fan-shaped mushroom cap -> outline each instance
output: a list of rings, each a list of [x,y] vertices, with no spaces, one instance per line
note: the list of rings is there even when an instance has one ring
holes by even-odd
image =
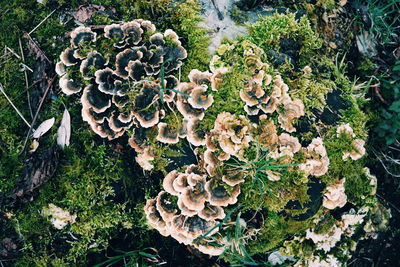
[[[219,161],[217,156],[215,155],[214,154],[212,150],[208,149],[204,152],[204,164],[210,166],[212,168],[213,168],[219,165],[220,161]]]
[[[59,85],[61,89],[64,94],[69,95],[77,93],[81,91],[82,89],[82,83],[79,81],[75,79],[70,79],[69,80],[68,75],[63,75],[59,80]]]
[[[156,46],[163,46],[165,43],[163,34],[159,33],[153,33],[155,34],[151,35],[149,39],[150,43]]]
[[[223,246],[215,246],[211,244],[199,245],[195,244],[194,247],[198,249],[198,250],[204,254],[206,254],[212,256],[218,256],[222,254],[225,250],[225,247]]]
[[[97,70],[102,69],[106,66],[106,61],[100,53],[96,51],[93,51],[88,54],[87,58],[83,60],[80,66],[80,71],[85,80],[89,80],[93,78],[93,73],[91,73],[94,69]]]
[[[329,209],[334,209],[337,207],[342,207],[346,204],[347,200],[347,197],[345,193],[345,186],[344,188],[345,179],[343,179],[337,181],[331,185],[327,187],[327,191],[324,195],[323,204],[323,206]]]
[[[75,49],[68,47],[60,54],[60,59],[62,63],[66,66],[72,66],[80,62],[80,60],[74,56]]]
[[[147,136],[146,135],[147,130],[144,128],[138,127],[140,128],[134,128],[133,130],[133,134],[128,140],[129,145],[138,153],[143,153],[146,147]]]
[[[312,154],[316,154],[320,156],[320,157],[324,157],[328,155],[327,154],[325,146],[324,146],[322,138],[318,137],[319,138],[314,138],[307,148],[308,153]]]
[[[121,24],[109,24],[111,25],[106,25],[104,28],[104,36],[107,38],[115,40],[119,43],[120,41],[121,43],[125,35],[123,30],[121,26]],[[118,45],[117,47],[119,47]]]
[[[207,202],[205,206],[198,214],[198,216],[203,219],[207,221],[210,221],[220,219],[224,219],[225,217],[226,216],[223,208],[217,206],[213,206],[208,203]]]
[[[233,155],[240,156],[244,148],[248,147],[250,142],[252,138],[250,131],[251,126],[249,121],[243,116],[235,116],[228,112],[225,112],[218,114],[213,131],[217,132],[219,136],[219,145],[223,152]]]
[[[182,198],[178,198],[177,204],[179,209],[180,209],[182,215],[184,215],[190,217],[195,215],[198,214],[199,211],[197,210],[191,210],[186,206],[185,205],[182,200]]]
[[[198,85],[199,85],[203,84],[208,85],[211,81],[212,74],[209,72],[202,72],[197,69],[192,69],[189,74],[188,76],[190,81],[195,84]]]
[[[193,240],[201,236],[207,232],[218,223],[214,221],[206,221],[202,219],[197,216],[187,217],[183,215],[176,215],[173,219],[169,226],[171,236],[175,238],[179,242],[183,243],[187,245],[192,244]],[[214,233],[209,233],[212,234]]]
[[[301,149],[301,145],[297,137],[290,136],[290,135],[286,133],[282,133],[279,137],[279,142],[280,146],[283,146],[288,148],[292,154],[296,153]]]
[[[259,103],[259,102],[258,98],[254,95],[251,94],[254,92],[249,91],[247,92],[243,89],[241,89],[239,94],[241,99],[246,103],[246,106],[252,107],[258,105]]]
[[[157,203],[155,199],[150,199],[152,200],[147,200],[144,210],[146,215],[147,220],[151,226],[157,230],[164,236],[169,236],[169,232],[168,232],[166,223],[163,220],[161,216],[156,207]]]
[[[364,145],[365,145],[365,141],[361,139],[354,139],[351,144],[353,148],[353,150],[349,152],[345,152],[343,156],[343,160],[347,159],[349,157],[353,160],[357,160],[363,157],[364,156],[366,151]]]
[[[213,152],[217,150],[218,150],[218,137],[219,137],[217,132],[215,131],[211,131],[211,132],[207,134],[206,139],[206,145],[207,149]]]
[[[147,111],[143,111],[135,112],[133,113],[135,117],[138,121],[141,127],[145,128],[149,128],[152,127],[158,123],[160,118],[160,111],[156,110],[158,111],[153,112]]]
[[[283,106],[283,113],[279,115],[278,120],[281,125],[281,129],[282,128],[288,132],[294,132],[297,130],[296,129],[293,125],[293,120],[300,117],[304,115],[304,105],[300,99],[297,99],[293,100],[285,100],[282,102]]]
[[[179,174],[176,170],[172,170],[174,171],[169,172],[165,177],[163,181],[163,187],[165,191],[172,195],[178,196],[180,192],[176,191],[173,186],[173,183],[175,180],[179,175]]]
[[[133,61],[129,61],[128,65],[126,68],[128,71],[129,77],[133,79],[135,81],[139,81],[143,78],[146,73],[145,66],[140,60],[135,60]],[[149,75],[151,75],[150,73]]]
[[[91,108],[94,112],[98,113],[102,113],[103,112],[111,106],[111,101],[109,96],[100,92],[96,86],[90,84],[84,88],[83,93],[81,98],[81,102],[84,109]]]
[[[133,125],[133,119],[132,121],[133,116],[132,113],[125,114],[118,111],[114,111],[108,121],[109,121],[109,126],[113,131],[117,132],[124,131],[129,128]]]
[[[71,42],[72,46],[77,47],[82,43],[96,41],[96,36],[98,35],[94,32],[88,27],[81,26],[76,28],[71,32]]]
[[[314,138],[310,144],[304,152],[307,159],[305,163],[299,165],[299,169],[305,172],[318,177],[324,175],[328,171],[329,163],[329,159],[327,155],[326,149],[321,138]]]
[[[251,107],[247,105],[246,106],[245,104],[244,109],[248,115],[253,116],[258,115],[258,114],[260,110],[261,109],[257,107],[259,106],[255,106]]]
[[[260,99],[260,103],[261,102],[258,106],[264,113],[270,114],[276,111],[278,107],[279,101],[276,97],[268,96],[265,95],[264,97]]]
[[[337,133],[337,137],[340,137],[341,134],[344,133],[352,137],[355,137],[354,131],[353,130],[348,123],[347,124],[343,124],[338,127],[336,131]]]
[[[246,85],[244,89],[240,90],[240,97],[246,104],[246,106],[252,107],[258,105],[265,94],[265,92],[262,88],[263,80],[264,76],[264,72],[265,71],[261,70],[260,71],[249,80],[248,80]]]
[[[89,123],[90,124],[100,124],[104,122],[106,118],[107,118],[111,115],[111,111],[112,110],[108,109],[101,113],[96,113],[98,112],[93,111],[93,109],[89,107],[83,107],[81,111],[83,121],[85,121]]]
[[[214,179],[210,179],[206,184],[206,190],[209,194],[209,197],[208,202],[212,205],[217,206],[221,206],[225,207],[229,205],[234,204],[237,202],[237,197],[240,193],[240,187],[241,186],[237,185],[233,187],[230,187],[229,191],[228,191],[226,186],[222,183]]]
[[[157,124],[158,128],[158,134],[156,138],[159,141],[166,144],[175,144],[179,142],[179,138],[178,133],[176,129],[172,129],[165,123],[161,122]]]
[[[98,85],[98,89],[102,92],[106,94],[112,95],[121,94],[127,90],[127,88],[126,87],[118,77],[114,75],[114,71],[111,69],[107,67],[108,68],[97,70],[95,73],[95,81]]]
[[[214,91],[218,91],[219,85],[220,87],[223,81],[223,77],[229,70],[228,68],[224,67],[220,68],[219,68],[214,71],[211,77],[211,89]]]
[[[122,24],[121,28],[124,33],[126,39],[126,43],[136,45],[142,40],[143,29],[142,29],[140,24],[136,21],[130,21],[132,22],[127,22],[123,24]]]
[[[189,174],[185,173],[180,173],[173,182],[173,187],[175,191],[181,193],[185,191],[189,185],[187,179]]]
[[[174,204],[174,200],[172,196],[168,193],[164,191],[161,191],[156,198],[156,207],[162,218],[165,222],[170,222],[174,216],[178,213],[178,211],[176,207],[176,204]]]
[[[214,100],[213,96],[206,93],[207,91],[207,87],[205,86],[196,86],[191,92],[190,97],[188,100],[189,104],[194,108],[199,109],[206,109],[210,107],[213,104]]]
[[[111,129],[109,124],[109,120],[108,118],[104,118],[106,119],[101,123],[93,123],[89,122],[89,124],[92,130],[101,137],[104,138],[108,138],[108,140],[112,140],[121,136],[124,134],[124,131],[121,131],[117,132]]]
[[[170,39],[170,40],[174,42],[178,45],[181,45],[181,42],[179,41],[179,37],[176,33],[176,32],[171,29],[166,29],[164,33],[164,37],[166,37]]]
[[[179,197],[184,205],[185,206],[189,209],[192,210],[196,210],[198,211],[203,209],[206,201],[208,197],[208,194],[205,189],[206,179],[206,178],[207,177],[196,174],[189,174],[187,178],[188,185],[189,185],[182,193]]]
[[[154,161],[154,154],[147,148],[145,148],[143,153],[138,153],[138,154],[135,158],[136,162],[145,170],[150,170],[154,168],[154,165],[150,163],[153,159]]]
[[[189,120],[187,126],[188,133],[187,134],[187,139],[192,145],[197,146],[204,146],[206,143],[206,134],[203,130],[199,130],[198,128],[198,124],[199,120]]]
[[[127,69],[130,62],[133,61],[139,60],[143,57],[143,53],[138,49],[126,49],[116,55],[115,66],[116,67],[115,74],[121,77],[122,78],[126,79],[130,76]],[[136,77],[135,75],[132,76]]]
[[[233,186],[232,187],[244,182],[244,176],[243,172],[232,170],[228,170],[226,174],[222,176],[222,181],[229,185],[229,186]]]
[[[197,120],[195,119],[201,120],[203,119],[205,114],[204,113],[202,109],[197,109],[193,108],[190,104],[187,103],[187,101],[182,99],[183,98],[178,98],[177,103],[176,101],[176,106],[178,110],[183,116],[186,119],[190,121],[191,120]]]
[[[156,31],[156,29],[155,25],[150,22],[152,21],[140,19],[135,19],[137,20],[133,20],[136,21],[138,23],[140,23],[140,25],[144,32],[142,33],[146,33],[151,34],[151,33]]]
[[[55,70],[57,74],[57,75],[62,76],[66,74],[66,68],[65,64],[61,61],[57,63],[56,64]]]

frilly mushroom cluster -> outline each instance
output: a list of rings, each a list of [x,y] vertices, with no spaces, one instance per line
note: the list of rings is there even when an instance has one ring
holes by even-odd
[[[177,79],[171,75],[165,77],[165,83],[155,79],[162,69],[167,74],[176,70],[182,65],[182,60],[187,57],[187,53],[181,44],[178,36],[171,28],[162,33],[156,32],[156,27],[148,20],[137,19],[129,22],[109,25],[99,30],[93,30],[89,27],[80,26],[71,32],[71,45],[60,54],[60,61],[56,65],[56,72],[60,77],[59,84],[62,91],[68,95],[75,94],[83,91],[81,98],[83,120],[88,122],[94,132],[104,138],[113,139],[121,136],[132,126],[147,128],[157,125],[163,114],[159,104],[161,84],[170,89],[177,88]],[[168,101],[168,93],[164,99]]]
[[[211,255],[219,255],[225,249],[205,242],[198,244],[194,241],[208,232],[210,236],[216,233],[218,229],[211,231],[213,227],[218,224],[218,220],[222,220],[226,217],[223,207],[237,203],[237,197],[240,192],[240,187],[237,185],[232,186],[218,179],[209,177],[206,173],[202,172],[196,165],[189,165],[183,173],[172,171],[166,175],[163,181],[163,189],[155,199],[148,200],[144,209],[147,218],[150,225],[159,231],[163,236],[171,236],[181,243],[188,245],[193,245],[201,251]]]
[[[365,147],[365,142],[363,139],[357,138],[353,130],[349,124],[343,124],[338,127],[336,132],[338,138],[342,137],[349,138],[352,140],[350,146],[348,147],[352,148],[348,150],[343,153],[343,160],[350,158],[353,160],[357,160],[361,158],[365,155],[366,151]]]

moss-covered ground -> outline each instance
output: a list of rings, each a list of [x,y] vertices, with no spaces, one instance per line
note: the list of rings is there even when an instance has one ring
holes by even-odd
[[[39,140],[39,148],[30,154],[31,140],[23,147],[29,128],[1,93],[0,100],[0,248],[6,248],[7,254],[0,254],[0,266],[92,266],[109,261],[117,266],[148,266],[165,262],[170,266],[211,266],[216,260],[194,252],[172,239],[160,236],[157,231],[149,229],[143,213],[144,201],[154,196],[160,191],[162,172],[146,173],[134,162],[134,151],[128,147],[126,137],[109,142],[95,135],[82,120],[79,99],[65,96],[55,82],[44,100],[35,126],[47,119],[56,117],[55,126]],[[368,157],[355,163],[348,161],[343,165],[342,155],[350,143],[345,139],[329,139],[326,143],[331,165],[328,173],[320,178],[323,183],[330,183],[338,177],[347,177],[346,191],[351,202],[362,203],[370,189],[363,178],[363,166],[369,166],[378,177],[378,196],[383,204],[392,209],[393,220],[389,229],[379,241],[363,242],[348,265],[367,266],[363,258],[368,257],[381,266],[395,266],[396,258],[392,249],[400,239],[398,231],[400,196],[399,179],[387,172],[398,172],[398,163],[388,162],[382,168],[381,161],[385,155],[399,159],[398,135],[400,126],[391,124],[400,112],[398,105],[391,106],[398,98],[399,76],[391,76],[400,68],[394,69],[396,52],[399,61],[398,29],[381,29],[397,35],[395,40],[376,39],[380,52],[372,58],[359,53],[356,43],[356,35],[369,26],[363,19],[366,11],[372,18],[384,5],[371,6],[368,2],[348,3],[342,7],[335,1],[324,0],[310,1],[270,1],[258,0],[240,5],[234,14],[240,22],[242,10],[251,10],[265,4],[280,8],[280,13],[295,12],[270,22],[271,17],[264,18],[249,28],[249,35],[239,40],[256,43],[266,51],[295,48],[290,60],[279,61],[279,55],[267,54],[265,61],[274,62],[274,69],[286,76],[289,87],[294,89],[292,97],[299,98],[304,102],[307,114],[322,114],[317,120],[328,122],[339,118],[352,126],[356,135],[363,138],[368,135]],[[196,0],[177,1],[167,0],[95,0],[89,1],[43,0],[0,1],[0,86],[27,121],[31,122],[46,89],[43,85],[52,79],[54,66],[61,52],[68,46],[69,39],[66,33],[78,26],[72,14],[81,6],[100,5],[109,11],[95,13],[86,24],[102,25],[139,18],[151,20],[160,31],[171,28],[177,32],[189,54],[180,73],[184,82],[191,69],[208,70],[209,60],[207,31],[198,27],[200,8]],[[308,228],[313,222],[309,220],[297,221],[279,216],[286,206],[272,197],[262,197],[264,202],[260,204],[260,192],[253,185],[245,184],[241,198],[246,210],[268,209],[266,222],[257,240],[248,244],[250,252],[256,259],[265,260],[264,252],[282,243],[292,234]],[[232,113],[243,108],[243,103],[233,98],[231,92],[241,86],[242,78],[249,71],[228,55],[226,59],[236,63],[215,102],[201,126],[208,130],[212,128],[216,117],[222,109]],[[59,158],[56,173],[32,192],[9,202],[9,196],[15,196],[15,188],[22,188],[28,165],[50,149],[56,149]],[[50,203],[78,215],[77,222],[59,231],[42,212]],[[71,145],[63,150],[56,146],[57,130],[65,108],[70,111],[72,122]],[[273,192],[291,188],[300,195],[290,197],[307,196],[307,185],[293,183],[300,177],[291,177],[289,173],[280,182],[268,185]],[[328,215],[321,227],[321,232],[331,227]],[[301,70],[310,65],[314,72],[310,78]],[[285,208],[285,212],[294,216],[304,211]],[[170,152],[161,147],[158,152],[161,159]],[[334,101],[337,90],[341,92],[342,104]],[[320,135],[333,136],[334,129],[328,129]],[[389,244],[379,255],[376,248],[383,244]],[[38,60],[38,54],[43,53],[50,61]],[[364,246],[371,250],[372,257],[364,254]],[[160,170],[166,167],[167,163],[159,160]],[[314,134],[321,129],[316,127],[308,130]],[[391,139],[394,143],[383,139],[393,132]],[[12,242],[11,247],[4,244],[6,239]],[[398,24],[398,15],[390,13]],[[308,201],[307,197],[300,200],[303,205]],[[219,265],[226,265],[226,261],[218,260]],[[350,20],[356,21],[346,30]],[[380,255],[389,259],[385,264]],[[393,1],[388,0],[384,3],[390,5]],[[307,133],[300,137],[307,140]],[[37,45],[32,45],[31,38]]]

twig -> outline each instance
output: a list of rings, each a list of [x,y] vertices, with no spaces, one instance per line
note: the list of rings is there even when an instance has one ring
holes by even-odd
[[[15,98],[11,99],[11,101],[15,101],[17,99],[29,89],[36,85],[36,84],[40,82],[41,81],[35,81],[34,83],[20,93]],[[1,108],[0,107],[0,112],[6,108],[11,104],[9,103],[8,103],[5,105]]]
[[[37,110],[33,118],[33,120],[30,127],[24,142],[23,148],[20,153],[20,155],[24,152],[30,135],[32,133],[33,127],[37,119],[39,113],[46,97],[55,80],[57,76],[58,75],[54,75],[52,79],[50,81],[47,88],[46,89],[37,109]]]
[[[28,39],[29,39],[30,42],[37,48],[41,55],[45,59],[51,64],[52,63],[47,57],[36,42],[35,42],[29,34],[25,32],[23,36]]]
[[[29,87],[28,75],[26,69],[27,68],[24,68],[24,72],[26,87],[27,90],[26,90],[28,102],[29,111],[31,116],[31,120],[33,118],[33,114],[31,105],[30,94],[28,89]],[[22,61],[25,62],[25,59],[23,51],[21,39],[19,37],[19,45],[22,58]]]
[[[400,209],[395,206],[395,205],[388,201],[383,197],[378,194],[376,194],[378,198],[379,198],[385,201],[391,206],[398,212],[400,213]]]
[[[1,83],[0,84],[0,90],[6,98],[8,101],[16,111],[18,114],[22,119],[28,126],[29,127],[31,128],[31,126],[27,121],[22,114],[16,107],[10,99],[5,92],[3,87]]]
[[[33,33],[37,28],[49,18],[57,9],[54,10],[47,16],[33,29],[28,33],[29,35]]]
[[[12,49],[7,46],[6,45],[6,49],[19,59],[21,59],[21,57]]]

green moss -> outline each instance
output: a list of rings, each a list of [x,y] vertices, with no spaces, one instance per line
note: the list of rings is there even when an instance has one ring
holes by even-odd
[[[245,38],[249,40],[266,51],[273,50],[277,52],[281,52],[281,42],[284,40],[294,39],[291,41],[296,43],[299,47],[299,64],[301,68],[308,64],[310,58],[313,52],[321,47],[322,43],[316,34],[312,29],[309,20],[304,16],[299,20],[295,20],[295,13],[281,14],[276,13],[275,15],[262,18],[257,22],[253,24],[249,27],[249,35]]]

